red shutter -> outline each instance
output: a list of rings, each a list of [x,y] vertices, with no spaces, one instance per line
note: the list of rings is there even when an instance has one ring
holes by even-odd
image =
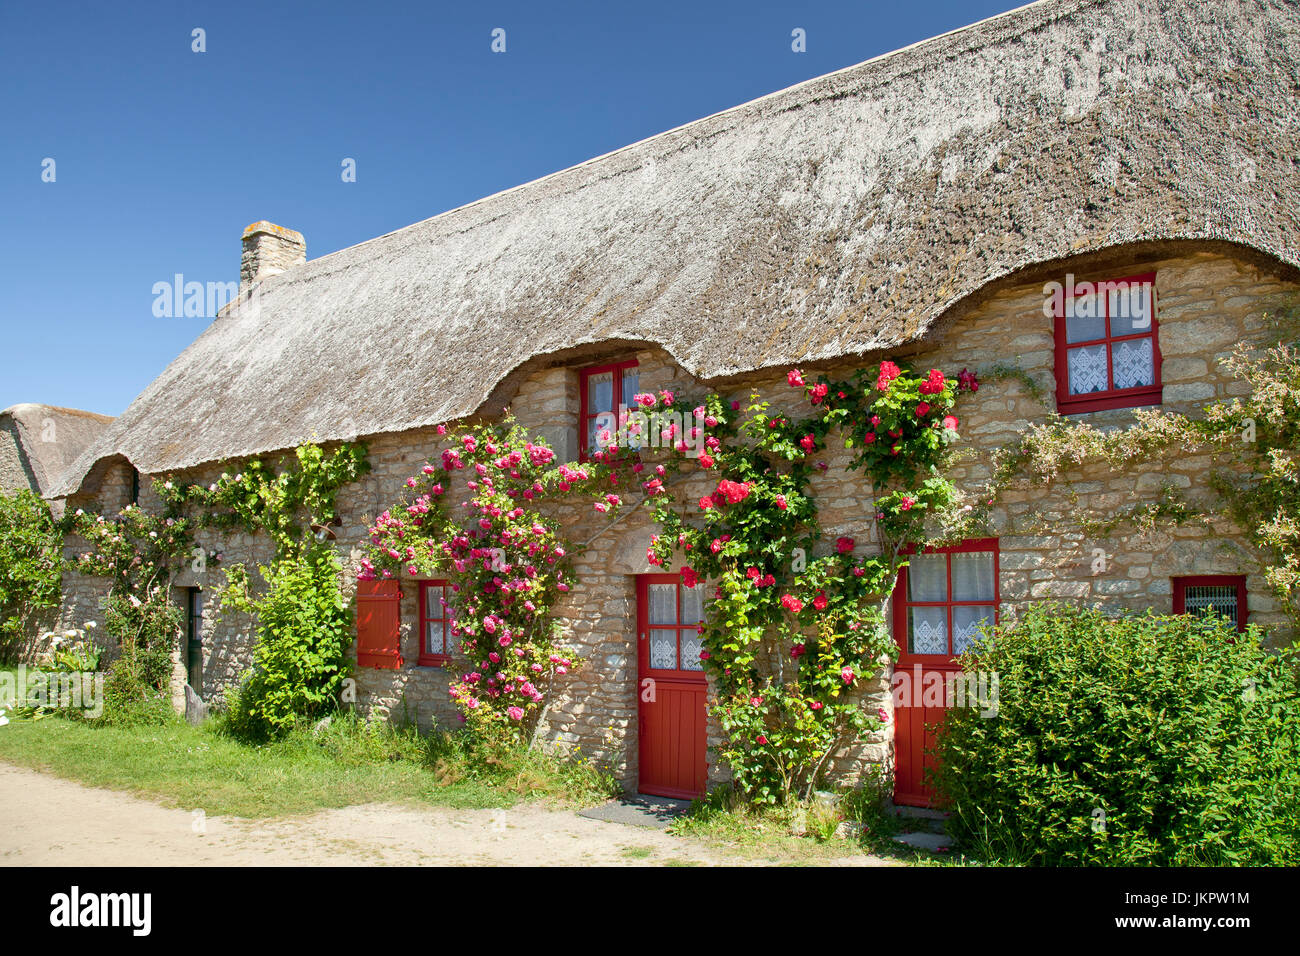
[[[403,664],[400,652],[400,589],[397,581],[362,581],[358,583],[357,604],[357,661],[359,666],[393,669],[400,668]]]

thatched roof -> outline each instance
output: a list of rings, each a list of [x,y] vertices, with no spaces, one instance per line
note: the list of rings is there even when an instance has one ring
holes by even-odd
[[[54,484],[113,419],[109,417],[86,411],[33,403],[22,403],[0,410],[0,489],[9,491],[27,487],[41,495],[48,494]]]
[[[219,319],[151,384],[61,483],[71,493],[95,460],[119,451],[148,473],[285,448],[313,435],[323,440],[424,426],[478,411],[503,376],[531,358],[585,343],[622,339],[658,343],[692,373],[707,378],[894,347],[924,334],[944,311],[993,281],[1034,264],[1129,243],[1168,239],[1234,242],[1293,267],[1300,261],[1300,134],[1295,105],[1300,82],[1300,15],[1295,4],[1272,0],[1047,0],[787,89],[289,270],[262,282],[248,299]]]

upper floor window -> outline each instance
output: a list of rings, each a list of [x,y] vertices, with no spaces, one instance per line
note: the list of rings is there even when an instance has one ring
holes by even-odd
[[[585,460],[609,441],[601,439],[600,433],[608,429],[611,438],[617,427],[620,412],[633,406],[633,396],[638,392],[638,376],[636,359],[623,362],[588,368],[581,371],[580,388],[581,409],[579,427],[581,459]]]
[[[1175,614],[1191,614],[1197,616],[1215,615],[1228,618],[1235,624],[1238,631],[1245,631],[1247,614],[1246,579],[1241,575],[1210,575],[1210,576],[1173,577],[1173,610]]]
[[[451,609],[453,593],[446,581],[420,581],[419,589],[420,642],[418,664],[422,666],[438,666],[447,662],[455,652],[456,639],[452,632],[453,623]]]
[[[1161,403],[1160,357],[1155,304],[1154,273],[1118,279],[1075,283],[1071,282],[1054,296],[1057,395],[1059,412],[1065,414],[1157,404]]]
[[[981,625],[993,626],[997,620],[999,600],[998,575],[998,542],[996,538],[967,540],[956,546],[929,549],[909,557],[907,567],[901,569],[894,596],[895,637],[904,655],[930,655],[951,658],[961,654],[981,638]]]

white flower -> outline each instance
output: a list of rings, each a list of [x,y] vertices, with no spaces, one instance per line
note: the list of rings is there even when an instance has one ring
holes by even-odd
[[[94,621],[89,621],[85,623],[85,628],[89,630],[93,630],[97,627],[97,623]]]

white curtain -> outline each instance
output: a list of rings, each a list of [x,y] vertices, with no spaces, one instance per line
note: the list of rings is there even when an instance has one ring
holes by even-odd
[[[1154,369],[1153,346],[1151,337],[1121,341],[1113,347],[1113,375],[1115,388],[1129,388],[1154,384]]]
[[[912,654],[948,654],[948,645],[946,607],[916,607],[910,609],[909,631],[910,631],[909,649]]]
[[[676,599],[678,586],[672,583],[653,583],[648,586],[649,596],[649,622],[653,625],[677,625],[677,603]]]
[[[680,624],[697,624],[703,620],[702,609],[702,592],[704,585],[698,582],[695,588],[682,587],[680,591],[681,619]]]
[[[656,669],[677,669],[677,633],[675,629],[652,629],[649,636],[650,646],[650,667]]]
[[[995,595],[994,566],[993,553],[987,552],[960,552],[951,554],[952,601],[992,601]]]
[[[915,602],[934,602],[947,600],[947,556],[943,554],[920,554],[909,557],[908,574],[909,600]]]
[[[1083,394],[1107,390],[1108,386],[1106,345],[1105,344],[1071,349],[1067,353],[1069,384],[1070,394]]]
[[[699,656],[702,649],[702,641],[697,632],[687,631],[681,633],[681,670],[703,670],[703,663]]]
[[[994,606],[954,606],[953,611],[953,655],[960,654],[983,638],[979,627],[984,624],[992,625],[994,618]]]

